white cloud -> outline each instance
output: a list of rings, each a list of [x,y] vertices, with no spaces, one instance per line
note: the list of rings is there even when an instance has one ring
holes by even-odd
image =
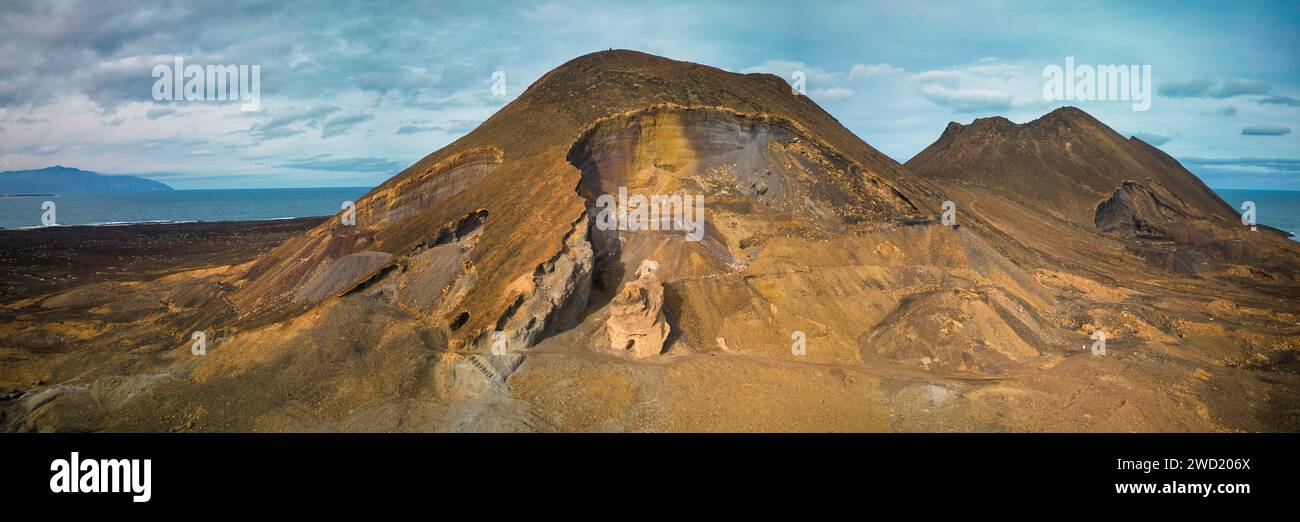
[[[759,72],[775,74],[789,81],[794,71],[804,71],[808,88],[828,88],[839,85],[840,75],[822,68],[798,61],[778,60],[767,60],[761,64],[743,69],[742,73],[752,73]]]
[[[1009,81],[1024,76],[1029,73],[1023,68],[1015,65],[1003,63],[981,63],[983,64],[940,70],[932,70],[923,72],[916,75],[916,79],[925,82],[936,82],[948,84],[971,82]]]
[[[950,70],[934,70],[927,71],[914,75],[914,79],[924,84],[940,84],[952,86],[958,85],[965,76],[961,71]]]
[[[1011,108],[1013,96],[1000,91],[958,87],[954,88],[942,85],[924,85],[920,88],[922,94],[936,104],[951,108],[959,112],[976,112],[1005,111]]]
[[[841,100],[853,97],[855,94],[854,90],[842,87],[832,87],[828,88],[811,90],[811,97],[816,100],[831,101]]]
[[[912,76],[921,95],[935,104],[963,113],[977,112],[1004,113],[1015,107],[1028,106],[1042,101],[1031,97],[1041,92],[1041,78],[1022,66],[995,62],[984,59],[976,64],[948,69],[925,71]]]
[[[876,76],[882,76],[902,74],[905,70],[900,67],[896,67],[886,63],[868,65],[864,64],[857,64],[853,65],[848,76],[855,79]]]

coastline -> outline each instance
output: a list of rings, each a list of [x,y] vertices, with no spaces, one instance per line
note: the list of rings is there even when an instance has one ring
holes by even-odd
[[[0,231],[33,231],[45,229],[98,229],[108,227],[122,227],[168,225],[205,224],[235,224],[240,223],[253,224],[302,220],[323,220],[333,216],[325,215],[321,216],[301,216],[246,220],[217,220],[213,221],[197,220],[154,220],[123,222],[109,222],[63,225],[64,224],[26,226],[22,227],[0,227]]]
[[[26,229],[0,229],[0,304],[10,304],[17,300],[88,283],[112,280],[146,280],[159,275],[189,268],[243,263],[273,249],[287,239],[301,234],[325,221],[329,217],[306,217],[302,218],[245,221],[219,221],[176,223],[139,223],[108,226],[76,225],[41,227]]]
[[[337,188],[267,189],[209,189],[122,193],[60,193],[56,191],[41,191],[52,196],[0,197],[0,229],[9,230],[39,228],[51,220],[58,226],[109,226],[205,222],[286,220],[338,214],[344,202],[357,200],[371,189],[363,187]],[[51,201],[55,206],[47,208],[43,201]],[[21,194],[37,194],[33,191]]]

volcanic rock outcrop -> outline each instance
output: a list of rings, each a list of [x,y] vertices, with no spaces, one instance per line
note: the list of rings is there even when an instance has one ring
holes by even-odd
[[[660,354],[668,336],[670,328],[663,312],[663,286],[655,275],[658,265],[653,261],[645,260],[638,269],[635,280],[627,282],[610,303],[610,316],[606,323],[611,349],[630,353],[638,359]]]
[[[1159,196],[1140,183],[1132,181],[1124,181],[1112,196],[1098,204],[1094,221],[1097,228],[1103,232],[1148,239],[1161,239],[1172,238],[1169,228],[1177,228],[1177,224],[1191,219],[1186,213],[1164,202],[1175,198],[1170,194]]]

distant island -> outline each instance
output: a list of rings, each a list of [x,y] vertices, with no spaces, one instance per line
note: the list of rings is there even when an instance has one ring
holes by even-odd
[[[110,193],[133,192],[169,191],[173,188],[160,182],[129,175],[109,175],[63,166],[53,166],[42,169],[0,172],[0,196],[54,194],[105,192]]]

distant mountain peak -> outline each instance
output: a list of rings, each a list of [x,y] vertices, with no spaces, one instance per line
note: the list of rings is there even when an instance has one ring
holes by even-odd
[[[1079,119],[1086,119],[1092,121],[1098,121],[1085,111],[1075,106],[1063,106],[1055,109],[1040,117],[1040,119],[1058,118]]]
[[[1027,205],[1083,225],[1092,225],[1099,194],[1111,194],[1127,180],[1141,180],[1148,185],[1165,187],[1190,209],[1186,214],[1211,216],[1227,224],[1235,220],[1237,215],[1192,174],[1167,155],[1139,140],[1127,138],[1079,108],[1066,105],[1029,122],[1018,124],[999,116],[977,119],[966,125],[951,122],[938,140],[906,163],[908,170],[933,181],[958,180],[996,194],[1017,198]]]
[[[948,123],[944,133],[961,131],[968,129],[978,129],[983,131],[1006,132],[1013,132],[1028,129],[1042,129],[1073,125],[1082,125],[1102,127],[1106,127],[1103,123],[1079,108],[1071,106],[1065,106],[1053,110],[1036,119],[1022,124],[1014,122],[1004,116],[993,116],[977,118],[967,125],[955,121]]]
[[[1065,106],[1053,110],[1037,119],[1025,124],[1027,126],[1048,126],[1079,125],[1099,127],[1109,129],[1109,127],[1088,113],[1074,106]]]
[[[141,192],[174,190],[169,186],[160,182],[130,175],[109,175],[61,165],[56,165],[37,169],[0,172],[0,194],[71,193],[114,192]]]
[[[984,126],[991,127],[1014,126],[1020,125],[1013,122],[1007,118],[1002,116],[992,116],[990,117],[976,118],[969,126],[978,127]]]

